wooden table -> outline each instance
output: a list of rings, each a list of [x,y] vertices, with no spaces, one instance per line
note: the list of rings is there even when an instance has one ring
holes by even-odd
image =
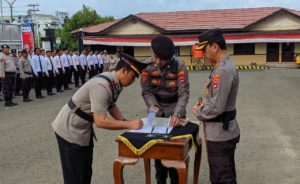
[[[163,165],[168,168],[172,167],[176,169],[178,173],[179,179],[179,184],[186,184],[188,180],[188,174],[189,156],[188,154],[192,147],[192,140],[189,138],[174,139],[174,140],[158,142],[141,155],[137,155],[132,152],[122,141],[117,138],[119,157],[114,161],[113,170],[115,184],[124,184],[123,173],[123,169],[125,165],[133,165],[138,162],[139,158],[143,158],[144,162],[145,171],[146,179],[146,184],[151,184],[150,159],[160,159]],[[201,154],[202,148],[201,139],[197,140],[195,155],[194,166],[194,184],[198,184],[199,170],[200,172]]]

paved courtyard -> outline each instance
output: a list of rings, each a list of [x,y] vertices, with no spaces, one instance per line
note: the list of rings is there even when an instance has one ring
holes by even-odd
[[[237,147],[236,160],[238,183],[245,184],[298,184],[300,180],[300,76],[300,70],[294,69],[281,69],[279,70],[266,70],[240,71],[240,85],[237,106],[237,117],[241,130],[241,140]],[[34,103],[22,103],[20,97],[15,98],[19,105],[8,109],[3,106],[4,101],[0,103],[0,184],[50,184],[63,183],[62,173],[59,158],[57,142],[50,124],[60,109],[76,90],[72,90],[58,95],[40,100],[34,99]],[[124,131],[112,131],[97,129],[98,142],[95,142],[92,184],[113,184],[112,164],[117,155],[117,145],[113,140]],[[138,112],[141,116],[146,114],[146,108],[140,93],[141,89],[137,81],[131,86],[124,90],[117,103],[127,118],[134,118]],[[198,95],[202,93],[205,81],[210,71],[190,72],[191,95],[187,109],[189,119],[196,120],[190,111]],[[139,162],[138,165],[125,167],[124,173],[125,183],[134,184],[144,184],[143,162]],[[208,184],[209,180],[207,161],[204,148],[203,152],[199,183]],[[154,166],[152,161],[152,183],[154,183]],[[192,172],[189,172],[189,183],[192,184]],[[194,159],[191,153],[191,162]],[[189,171],[192,171],[191,164]],[[31,94],[35,94],[32,89]]]

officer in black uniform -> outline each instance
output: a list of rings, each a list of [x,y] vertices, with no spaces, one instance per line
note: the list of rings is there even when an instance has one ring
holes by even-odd
[[[186,114],[186,107],[189,97],[189,87],[188,72],[183,61],[179,58],[174,56],[175,49],[173,41],[169,38],[165,36],[157,36],[152,40],[151,44],[153,52],[153,63],[146,68],[141,75],[141,79],[142,95],[147,106],[150,108],[158,109],[157,117],[171,117],[170,126],[180,126],[179,118],[185,118]],[[155,160],[156,176],[158,184],[165,184],[169,172],[172,184],[178,184],[178,175],[176,169],[172,168],[167,168],[163,166],[160,160]]]

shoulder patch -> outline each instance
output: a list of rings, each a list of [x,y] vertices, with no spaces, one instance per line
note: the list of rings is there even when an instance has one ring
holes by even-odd
[[[217,74],[215,74],[212,76],[213,88],[214,89],[218,89],[219,85],[219,82],[221,78],[221,76]]]
[[[178,72],[178,79],[180,83],[185,83],[186,81],[186,76],[185,78],[186,75],[184,70],[182,70]]]

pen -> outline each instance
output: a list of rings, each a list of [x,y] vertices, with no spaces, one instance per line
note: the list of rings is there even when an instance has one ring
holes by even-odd
[[[154,129],[154,126],[152,126],[152,129],[150,133],[151,135]]]

